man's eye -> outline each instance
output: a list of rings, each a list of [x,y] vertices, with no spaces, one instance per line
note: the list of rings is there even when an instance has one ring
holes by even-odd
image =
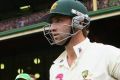
[[[61,19],[57,19],[56,23],[57,22],[61,22],[63,20]]]
[[[59,23],[63,21],[63,20],[59,18],[57,19],[52,20],[52,23]]]

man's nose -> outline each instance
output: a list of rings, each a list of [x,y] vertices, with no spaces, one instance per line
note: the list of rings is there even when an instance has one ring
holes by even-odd
[[[57,25],[53,24],[52,23],[50,28],[52,32],[56,31],[56,29]]]

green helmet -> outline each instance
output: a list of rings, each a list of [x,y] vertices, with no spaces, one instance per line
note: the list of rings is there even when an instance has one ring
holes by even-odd
[[[88,13],[87,8],[80,1],[77,1],[77,0],[59,0],[57,1],[52,6],[50,10],[50,13],[45,16],[42,18],[43,19],[43,21],[49,22],[50,19],[51,18],[51,16],[57,15],[57,14],[60,14],[61,15],[71,16],[71,17],[74,17],[76,15],[72,13],[71,11],[73,8],[74,10],[78,11],[84,14],[87,14]],[[43,19],[44,18],[44,19]]]
[[[57,41],[59,42],[56,42],[52,34],[52,32],[51,25],[49,24],[45,26],[44,27],[44,35],[47,39],[51,45],[57,44],[58,45],[65,45],[69,42],[70,38],[71,37],[75,35],[75,33],[76,35],[79,29],[80,31],[84,28],[89,25],[90,21],[90,19],[88,15],[87,16],[87,12],[88,12],[86,7],[79,1],[75,0],[59,0],[55,2],[52,6],[50,10],[50,13],[45,16],[42,18],[44,21],[49,23],[50,21],[51,23],[51,18],[53,18],[53,17],[58,15],[69,16],[71,17],[71,24],[67,25],[67,24],[64,26],[69,26],[71,27],[71,31],[68,33],[64,32],[60,32],[58,31],[57,33],[66,35],[66,36],[62,38],[64,39]]]

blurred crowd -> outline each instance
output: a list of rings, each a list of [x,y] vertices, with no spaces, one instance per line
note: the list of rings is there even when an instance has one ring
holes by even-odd
[[[28,15],[23,16],[15,18],[5,20],[1,21],[0,22],[0,32],[13,29],[18,28],[19,28],[33,24],[38,23],[40,20],[42,16],[46,14],[46,12],[39,12],[35,13]]]
[[[120,6],[120,0],[97,0],[97,5],[98,9],[102,9],[115,6]],[[83,2],[83,4],[84,2],[90,12],[91,11],[93,10],[93,0],[82,0]]]
[[[12,29],[19,28],[30,25],[36,23],[38,23],[42,16],[46,14],[46,12],[36,12],[38,13],[34,13],[30,15],[23,16],[16,18],[9,19],[0,21],[0,32]],[[102,9],[114,6],[120,6],[120,0],[97,0],[98,9]],[[83,4],[84,2],[90,12],[91,11],[93,10],[93,2],[92,1],[94,0],[82,0],[83,2]]]
[[[114,6],[120,6],[120,0],[98,0],[98,8],[101,9],[102,9]]]

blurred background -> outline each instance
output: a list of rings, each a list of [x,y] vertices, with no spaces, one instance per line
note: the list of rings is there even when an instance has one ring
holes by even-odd
[[[44,38],[43,34],[43,30],[42,27],[47,23],[41,22],[40,21],[41,17],[48,13],[50,6],[57,0],[0,0],[0,80],[14,80],[16,76],[20,73],[26,73],[33,74],[37,79],[38,80],[49,80],[49,70],[50,66],[52,63],[56,58],[64,49],[63,47],[54,45],[54,46],[49,45],[48,41]],[[119,36],[120,32],[120,25],[119,21],[120,17],[120,0],[80,0],[82,3],[86,5],[89,11],[89,15],[91,18],[91,23],[89,28],[90,32],[89,36],[88,36],[91,40],[92,41],[101,42],[105,44],[109,44],[117,47],[120,48],[120,40]]]

